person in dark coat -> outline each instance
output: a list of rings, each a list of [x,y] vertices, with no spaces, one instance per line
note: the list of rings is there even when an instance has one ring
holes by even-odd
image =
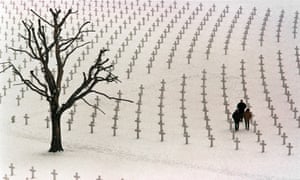
[[[243,101],[242,99],[237,105],[237,108],[240,114],[240,120],[242,123],[243,119],[244,112],[247,106],[246,105]]]
[[[232,115],[233,121],[234,119],[235,126],[235,130],[238,131],[239,129],[239,123],[241,118],[240,115],[238,108],[236,111],[235,109],[235,111]]]
[[[252,118],[252,113],[251,113],[249,108],[247,109],[246,110],[244,113],[245,126],[246,130],[249,130],[249,123]]]

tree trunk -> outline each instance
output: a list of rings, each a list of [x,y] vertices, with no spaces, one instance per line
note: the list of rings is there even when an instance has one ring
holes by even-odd
[[[51,115],[52,129],[52,136],[51,145],[49,151],[50,152],[54,152],[63,151],[62,143],[61,128],[61,115],[57,114],[53,114]]]

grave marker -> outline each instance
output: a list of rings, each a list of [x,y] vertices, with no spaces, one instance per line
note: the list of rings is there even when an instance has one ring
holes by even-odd
[[[290,142],[289,144],[288,142],[288,147],[287,145],[288,151],[288,155],[290,156],[291,155],[291,151],[293,147]]]
[[[120,100],[116,100],[116,107],[114,108],[115,114],[113,118],[112,118],[114,121],[112,128],[113,130],[113,136],[116,136],[116,130],[118,129],[117,124],[117,120],[119,119],[118,115],[119,117],[120,105]],[[120,89],[118,92],[118,98],[121,99],[122,93]]]
[[[73,122],[71,119],[68,119],[67,123],[68,125],[68,131],[71,131],[71,126]]]
[[[9,167],[10,171],[10,176],[14,176],[14,170],[15,168],[12,162]]]
[[[36,171],[32,165],[32,168],[30,169],[31,175],[31,179],[35,179],[35,173]]]
[[[259,129],[256,133],[257,137],[257,142],[260,142],[260,138],[262,134]]]
[[[135,131],[137,134],[136,138],[139,139],[140,137],[140,131],[141,133],[140,125],[141,121],[140,119],[140,115],[142,112],[141,113],[142,98],[144,88],[142,84],[140,87],[140,89],[139,98],[137,103],[138,107],[136,113],[137,113],[137,117],[135,121],[137,126],[136,127]]]
[[[278,129],[278,135],[281,135],[281,129],[283,128],[281,124],[282,123],[278,123],[277,127]]]
[[[262,142],[260,144],[262,148],[262,151],[260,152],[264,153],[265,151],[265,146],[267,145],[264,141],[263,139]]]
[[[235,140],[234,140],[236,147],[235,145],[235,150],[238,150],[239,149],[239,145],[240,141],[238,137],[237,136]]]
[[[52,177],[53,175],[53,180],[56,180],[56,177],[58,174],[55,169],[51,172]]]
[[[94,133],[94,129],[95,125],[94,121],[91,121],[89,125],[90,127],[90,133],[93,134]]]
[[[25,125],[28,125],[28,121],[29,117],[27,113],[24,115],[25,123]]]
[[[215,139],[212,134],[209,138],[210,142],[210,147],[213,147],[213,142]]]
[[[288,138],[288,137],[285,132],[284,132],[282,136],[281,136],[283,140],[283,145],[287,144],[286,143],[286,138]]]
[[[253,131],[255,133],[256,133],[256,129],[258,125],[256,121],[253,122],[253,128],[254,126]]]
[[[297,115],[298,111],[296,107],[293,109],[294,115],[294,119],[298,118],[297,117]]]
[[[46,128],[49,128],[49,125],[50,119],[48,115],[45,119],[46,123]]]
[[[21,98],[18,94],[16,98],[17,102],[17,106],[20,106],[20,102]]]
[[[274,126],[277,126],[277,121],[279,118],[278,119],[277,114],[274,114],[273,118],[274,122]]]
[[[188,144],[190,142],[188,141],[190,136],[188,133],[189,132],[184,132],[185,142],[185,144]]]

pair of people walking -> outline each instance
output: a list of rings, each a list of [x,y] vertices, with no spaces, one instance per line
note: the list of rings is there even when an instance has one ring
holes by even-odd
[[[243,120],[243,118],[245,122],[245,126],[246,130],[249,130],[249,123],[252,117],[252,113],[251,113],[249,108],[247,108],[247,106],[243,101],[242,99],[237,105],[237,108],[233,114],[232,117],[234,121],[235,125],[235,130],[238,131],[239,129],[239,123],[244,121]]]

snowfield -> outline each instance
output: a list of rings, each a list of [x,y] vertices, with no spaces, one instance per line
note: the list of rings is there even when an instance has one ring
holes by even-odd
[[[81,22],[91,21],[90,28],[96,31],[85,35],[84,40],[93,43],[75,52],[65,71],[64,83],[67,87],[60,102],[64,101],[82,80],[82,72],[87,70],[102,47],[110,49],[105,55],[115,64],[113,73],[119,76],[121,83],[100,84],[96,89],[117,97],[120,91],[123,98],[133,100],[133,103],[111,101],[95,94],[88,96],[87,100],[93,105],[98,103],[105,114],[95,110],[82,101],[78,101],[62,118],[62,129],[64,152],[58,153],[48,153],[51,129],[47,127],[46,119],[49,115],[47,102],[38,95],[26,89],[10,70],[0,74],[0,139],[0,178],[12,180],[27,179],[71,179],[98,180],[185,179],[300,179],[300,88],[300,54],[296,47],[300,45],[298,29],[300,28],[300,20],[297,15],[300,5],[298,0],[255,0],[175,1],[171,0],[155,1],[142,0],[90,1],[70,1],[64,0],[32,1],[0,0],[0,62],[11,61],[27,75],[30,70],[34,70],[42,78],[42,73],[37,62],[31,60],[24,54],[15,54],[6,47],[26,48],[26,44],[17,36],[24,31],[20,20],[27,19],[36,22],[37,18],[28,10],[33,9],[44,17],[51,17],[46,8],[55,7],[65,11],[69,8],[78,9],[78,15],[74,15],[67,21],[65,35],[71,36]],[[249,131],[245,130],[244,123],[240,124],[240,131],[234,133],[230,128],[231,114],[236,108],[236,104],[242,99],[246,101],[254,115]],[[90,125],[94,118],[93,134]],[[115,127],[116,136],[112,136]],[[262,142],[265,142],[264,153]],[[114,121],[117,113],[116,126]],[[161,127],[164,134],[162,139]],[[0,70],[6,67],[1,65]],[[289,142],[292,148],[288,148]]]

